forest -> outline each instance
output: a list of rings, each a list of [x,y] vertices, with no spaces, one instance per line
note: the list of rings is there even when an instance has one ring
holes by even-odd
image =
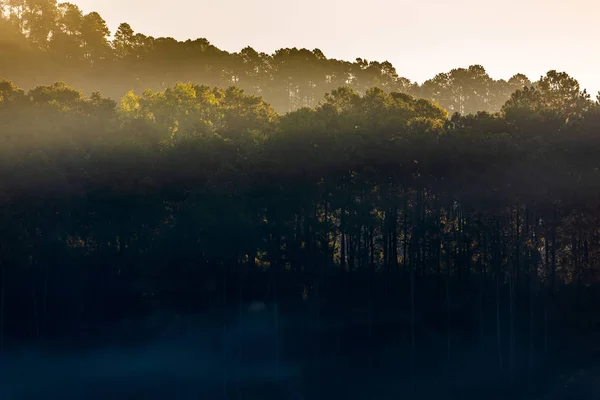
[[[111,42],[106,24],[97,13],[83,14],[75,5],[48,0],[0,1],[0,140],[0,355],[22,342],[84,342],[106,338],[106,327],[157,315],[194,315],[222,307],[242,316],[245,303],[274,304],[276,362],[308,354],[311,338],[321,355],[330,351],[337,360],[354,353],[357,366],[402,374],[414,396],[436,389],[420,380],[440,359],[448,365],[440,377],[459,369],[473,396],[499,389],[541,396],[562,369],[593,362],[600,319],[596,306],[600,300],[600,202],[600,95],[593,100],[568,73],[551,70],[533,83],[520,74],[507,81],[491,79],[481,66],[451,70],[419,85],[397,75],[392,65],[358,59],[353,63],[328,59],[319,50],[283,49],[270,56],[248,48],[231,55],[203,40],[189,41],[147,37],[122,24]],[[329,337],[283,327],[285,318],[307,321],[343,321],[344,329],[328,326]],[[310,398],[336,398],[342,389],[326,396],[319,376],[309,367]],[[157,329],[143,325],[119,333],[119,343],[153,335]],[[369,398],[341,377],[347,398]],[[392,344],[399,358],[392,361],[379,357]],[[474,366],[463,366],[467,350],[478,354]],[[438,388],[446,390],[459,379],[455,375]],[[466,389],[454,388],[457,398],[468,399]],[[368,356],[356,355],[360,347],[369,347]],[[574,398],[588,398],[571,388]]]
[[[492,79],[481,64],[457,69],[439,74],[420,85],[398,75],[390,62],[369,61],[361,58],[351,62],[327,58],[320,49],[283,48],[272,54],[265,54],[248,46],[235,54],[220,50],[204,38],[181,42],[169,37],[156,38],[135,32],[129,24],[122,23],[112,37],[106,23],[97,12],[85,14],[75,5],[68,3],[57,4],[55,0],[0,0],[0,51],[0,75],[27,89],[57,81],[64,81],[88,94],[101,88],[104,94],[112,98],[120,98],[130,90],[140,92],[149,88],[159,92],[182,81],[219,87],[236,86],[249,94],[261,96],[277,111],[281,113],[293,111],[303,107],[315,107],[327,93],[342,86],[348,86],[361,94],[371,87],[378,87],[387,92],[401,92],[436,102],[451,113],[475,113],[479,111],[498,112],[513,91],[532,84],[524,74],[516,74],[507,81]]]

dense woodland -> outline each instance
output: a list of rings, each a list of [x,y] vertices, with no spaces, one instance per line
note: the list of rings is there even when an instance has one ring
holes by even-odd
[[[135,32],[129,24],[123,22],[112,36],[105,22],[97,12],[85,14],[75,5],[67,3],[56,4],[56,0],[0,0],[0,38],[0,76],[7,77],[20,86],[28,89],[58,81],[65,81],[89,94],[101,87],[104,94],[113,98],[119,98],[131,89],[139,93],[146,89],[163,90],[181,81],[220,87],[237,86],[249,94],[261,96],[279,112],[288,112],[304,107],[315,107],[325,94],[341,86],[348,86],[363,95],[370,87],[378,87],[387,92],[401,92],[434,101],[450,112],[473,113],[480,111],[497,112],[515,90],[532,83],[522,74],[517,74],[507,81],[492,79],[480,65],[454,69],[446,73],[441,73],[421,85],[399,76],[391,63],[370,61],[359,58],[354,62],[329,59],[318,49],[311,50],[294,48],[281,49],[272,54],[264,54],[248,46],[235,54],[220,50],[203,38],[181,42],[171,38],[156,38]]]
[[[213,305],[262,300],[319,311],[327,305],[362,306],[407,315],[406,339],[415,355],[424,332],[439,332],[444,338],[444,351],[451,358],[455,333],[490,341],[492,358],[501,371],[511,373],[520,362],[531,365],[566,343],[560,338],[577,333],[578,344],[599,331],[600,320],[594,306],[600,299],[600,224],[600,103],[581,90],[576,80],[563,72],[551,71],[534,83],[519,75],[507,82],[491,80],[479,65],[439,75],[420,86],[398,77],[389,63],[345,62],[328,59],[318,51],[284,49],[271,56],[248,49],[234,55],[217,49],[204,40],[182,42],[136,34],[124,23],[110,43],[108,30],[98,13],[84,15],[73,5],[42,1],[2,1],[0,72],[6,77],[33,87],[24,91],[8,80],[0,81],[0,352],[10,338],[48,338],[165,309],[196,313]],[[111,94],[136,88],[113,100],[89,89],[93,84]],[[86,88],[82,93],[63,83],[36,84],[62,78]]]

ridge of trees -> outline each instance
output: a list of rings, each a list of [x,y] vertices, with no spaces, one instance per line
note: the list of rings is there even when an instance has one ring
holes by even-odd
[[[191,51],[202,43],[156,39],[143,56],[124,46],[130,34],[122,26],[112,43],[98,16],[85,16],[67,4],[45,25],[47,2],[3,1],[2,29],[14,36],[2,35],[0,68],[23,78],[52,64],[73,83],[94,74],[98,85],[81,92],[61,82],[36,84],[26,90],[0,80],[0,354],[5,336],[38,338],[60,334],[80,324],[97,324],[150,313],[160,307],[195,311],[211,304],[246,300],[301,301],[312,305],[323,299],[381,307],[410,314],[413,351],[419,332],[427,330],[414,315],[431,315],[422,323],[439,324],[444,309],[450,359],[452,324],[494,341],[494,356],[502,371],[511,371],[520,358],[532,364],[535,351],[551,352],[563,331],[597,332],[600,328],[593,306],[600,298],[600,214],[597,200],[600,196],[600,98],[593,100],[568,74],[551,70],[534,83],[523,80],[492,102],[457,91],[458,85],[435,93],[434,101],[372,73],[380,69],[363,62],[356,81],[349,81],[343,62],[316,57],[328,76],[330,66],[342,66],[338,77],[308,91],[305,64],[290,63],[302,49],[257,58],[269,67],[248,70],[247,64],[206,61],[206,53],[224,61],[236,58],[208,45],[201,52]],[[59,15],[82,21],[81,30],[67,35],[74,43],[70,62],[52,29]],[[94,90],[119,91],[138,78],[141,86],[111,99]],[[195,61],[170,65],[175,50]],[[105,82],[117,75],[126,77],[114,87]],[[230,69],[243,66],[232,85]],[[134,75],[136,62],[147,75]],[[45,82],[53,77],[49,70],[39,78]]]
[[[409,95],[370,87],[363,95],[346,86],[331,91],[318,106],[280,115],[261,98],[232,87],[225,89],[182,83],[161,91],[130,92],[116,102],[95,92],[89,97],[61,82],[24,91],[8,81],[0,82],[0,217],[2,221],[0,259],[6,303],[5,319],[12,333],[56,329],[82,319],[115,318],[155,304],[187,307],[213,301],[217,289],[234,296],[239,284],[256,291],[248,296],[266,296],[278,281],[280,297],[299,295],[302,286],[306,296],[345,296],[347,283],[368,275],[381,296],[400,296],[405,283],[424,297],[418,300],[423,307],[447,290],[473,312],[497,302],[525,302],[537,318],[536,329],[558,329],[558,322],[540,320],[560,317],[575,292],[578,299],[594,298],[599,276],[598,216],[600,107],[568,75],[551,71],[535,86],[516,91],[497,114],[450,115],[438,105]],[[487,291],[481,303],[469,302],[473,284]],[[18,293],[31,285],[33,306]],[[502,310],[502,326],[517,315]],[[238,283],[221,288],[221,275]],[[579,311],[585,312],[585,301],[578,300]],[[22,319],[33,308],[32,320]]]
[[[251,94],[263,96],[278,112],[286,112],[305,107],[314,107],[323,95],[341,86],[348,86],[360,93],[365,93],[369,87],[379,87],[387,92],[402,92],[436,102],[451,113],[458,112],[466,114],[482,111],[497,112],[515,90],[532,85],[524,74],[516,74],[508,80],[493,80],[481,65],[474,65],[439,74],[420,85],[398,75],[393,65],[388,62],[369,61],[359,58],[352,62],[327,58],[319,49],[284,48],[267,55],[248,46],[235,54],[217,48],[206,39],[179,41],[169,37],[156,38],[135,32],[129,24],[121,23],[111,40],[111,32],[102,18],[96,11],[84,14],[76,5],[49,0],[1,0],[0,7],[0,76],[9,77],[17,83],[28,88],[64,80],[90,94],[96,87],[102,87],[107,95],[114,98],[120,97],[129,90],[140,92],[146,89],[163,90],[182,80],[218,87],[237,86]]]

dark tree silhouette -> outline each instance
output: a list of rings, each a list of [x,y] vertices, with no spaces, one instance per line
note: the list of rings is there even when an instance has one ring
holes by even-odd
[[[107,325],[168,310],[171,314],[202,312],[239,303],[241,321],[247,302],[271,302],[268,323],[275,325],[273,357],[278,364],[293,351],[283,343],[292,336],[305,353],[335,354],[341,366],[358,358],[361,369],[384,363],[375,356],[399,345],[393,373],[410,379],[413,389],[432,395],[438,386],[419,382],[419,373],[443,364],[447,389],[460,379],[502,383],[500,397],[541,389],[540,370],[558,377],[574,352],[594,356],[599,323],[595,306],[600,299],[600,240],[598,200],[600,193],[600,108],[569,74],[552,70],[533,83],[520,74],[507,81],[491,79],[481,65],[455,69],[418,85],[398,76],[392,64],[358,59],[353,63],[329,59],[318,49],[282,49],[269,56],[249,47],[231,55],[201,39],[179,42],[171,38],[151,38],[136,32],[127,24],[121,24],[111,42],[106,24],[98,13],[83,14],[76,6],[48,1],[0,1],[0,74],[26,86],[23,90],[9,80],[0,81],[0,353],[16,341],[102,336]],[[317,337],[295,325],[291,333],[279,323],[295,312],[318,320],[329,334]],[[468,341],[480,351],[479,365],[460,377],[454,370]],[[358,396],[349,368],[335,395]],[[250,351],[254,348],[240,344],[226,350],[221,361]],[[223,338],[233,329],[223,320]]]

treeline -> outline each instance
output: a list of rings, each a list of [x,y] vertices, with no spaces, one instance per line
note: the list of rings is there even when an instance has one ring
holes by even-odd
[[[451,115],[434,103],[405,94],[370,88],[362,95],[347,86],[329,92],[319,106],[279,115],[266,101],[243,91],[182,83],[159,92],[128,93],[117,103],[96,92],[89,97],[61,83],[23,91],[7,81],[0,83],[0,337],[46,337],[63,333],[76,326],[100,324],[165,308],[194,312],[215,303],[257,299],[314,304],[322,301],[369,304],[412,314],[412,341],[430,323],[445,332],[457,327],[497,339],[497,360],[506,369],[523,356],[552,346],[560,331],[594,332],[597,323],[592,306],[598,299],[600,160],[600,104],[591,100],[567,74],[551,71],[535,86],[516,91],[497,114]],[[519,331],[529,333],[528,343],[515,343]],[[531,353],[515,352],[516,346],[529,348]]]
[[[252,94],[261,96],[279,112],[288,112],[304,107],[315,107],[323,95],[341,86],[348,86],[363,95],[369,87],[378,87],[387,92],[402,92],[436,102],[451,113],[458,112],[466,114],[482,111],[497,112],[513,92],[531,84],[528,78],[518,73],[508,80],[493,80],[481,65],[475,65],[439,74],[420,85],[398,75],[393,65],[388,62],[369,61],[359,58],[352,62],[327,58],[319,49],[312,50],[292,48],[281,49],[272,54],[266,54],[249,47],[233,54],[219,49],[203,38],[181,42],[169,37],[156,38],[135,32],[127,23],[120,24],[111,41],[111,33],[101,16],[94,12],[85,14],[75,5],[68,3],[57,4],[56,0],[0,0],[0,76],[8,77],[21,86],[31,88],[57,81],[65,81],[89,94],[98,87],[102,87],[105,94],[117,98],[132,89],[140,94],[144,89],[163,90],[183,80],[211,86],[222,87],[236,86]]]

